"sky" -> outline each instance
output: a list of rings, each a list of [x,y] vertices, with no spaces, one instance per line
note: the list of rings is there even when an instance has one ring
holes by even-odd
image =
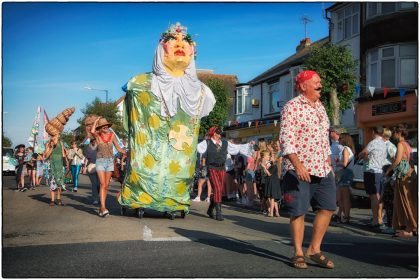
[[[51,2],[2,2],[2,124],[3,134],[11,139],[14,145],[22,143],[26,145],[38,105],[44,108],[50,119],[69,107],[75,107],[76,111],[65,126],[65,130],[78,128],[77,119],[83,117],[82,110],[97,97],[105,102],[105,91],[86,90],[85,87],[108,90],[108,101],[115,101],[125,93],[120,89],[130,78],[138,74],[151,71],[154,52],[161,34],[172,24],[178,22],[187,27],[197,45],[196,69],[212,69],[214,73],[236,75],[240,83],[246,83],[294,53],[299,41],[305,37],[304,25],[301,19],[305,15],[312,20],[307,26],[307,37],[314,41],[328,36],[328,23],[322,10],[332,4],[317,2],[301,2],[287,3],[277,2],[255,3],[238,2],[234,3],[194,3],[190,2],[162,3]]]

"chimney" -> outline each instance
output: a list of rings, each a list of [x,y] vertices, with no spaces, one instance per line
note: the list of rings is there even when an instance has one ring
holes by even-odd
[[[299,45],[296,48],[296,52],[299,52],[307,47],[311,45],[311,41],[310,38],[306,38],[302,40],[301,40]]]

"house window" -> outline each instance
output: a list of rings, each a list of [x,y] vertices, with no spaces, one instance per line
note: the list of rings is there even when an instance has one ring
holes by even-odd
[[[290,68],[291,78],[292,83],[291,84],[291,88],[293,95],[290,95],[290,99],[298,95],[299,94],[297,90],[296,91],[295,80],[296,76],[303,70],[302,67],[298,66]]]
[[[249,92],[248,93],[249,89],[248,87],[238,87],[236,93],[236,114],[240,114],[247,113],[251,112],[251,102]]]
[[[268,88],[269,102],[269,113],[272,113],[280,110],[279,109],[278,103],[280,99],[279,84],[278,82],[276,83],[269,84]]]
[[[337,11],[337,23],[336,38],[336,42],[351,38],[353,36],[358,34],[359,32],[359,3],[356,3],[349,5],[342,9]]]
[[[415,87],[417,84],[417,46],[414,44],[406,44],[402,45],[396,45],[383,47],[369,51],[367,60],[368,62],[367,76],[368,86],[393,88],[398,87]]]
[[[412,9],[416,7],[415,2],[400,2],[402,3],[394,2],[386,2],[378,3],[371,2],[367,3],[367,8],[366,19],[370,19],[375,17],[378,16],[393,13],[399,11],[410,9]]]

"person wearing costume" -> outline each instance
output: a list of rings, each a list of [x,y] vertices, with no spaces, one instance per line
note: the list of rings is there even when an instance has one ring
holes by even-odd
[[[124,105],[125,110],[124,123],[125,128],[128,132],[130,160],[127,166],[126,174],[118,200],[122,206],[137,209],[142,208],[171,213],[178,211],[189,212],[190,198],[188,189],[193,180],[196,162],[196,150],[201,118],[207,116],[212,110],[215,104],[215,99],[212,91],[197,78],[194,56],[195,52],[195,47],[191,37],[187,32],[187,28],[178,23],[164,32],[156,49],[153,65],[153,72],[138,75],[130,79],[123,88],[126,93]]]
[[[99,179],[100,185],[99,196],[100,202],[99,217],[105,217],[109,215],[109,212],[106,208],[106,202],[107,192],[112,174],[114,170],[113,144],[121,154],[125,154],[125,152],[119,145],[114,134],[109,129],[112,125],[105,118],[99,117],[95,121],[92,126],[91,133],[95,137],[97,144],[96,167],[96,171]]]
[[[210,204],[207,213],[210,218],[215,218],[219,221],[223,221],[221,208],[222,196],[222,188],[224,184],[226,171],[225,170],[225,166],[227,154],[234,155],[240,153],[246,156],[251,155],[253,144],[255,143],[238,145],[221,139],[222,129],[216,126],[214,126],[209,129],[208,134],[211,140],[204,140],[198,144],[197,151],[203,155],[203,165],[206,165],[209,178],[213,191],[210,200]],[[213,210],[216,209],[216,216],[214,216]]]
[[[51,174],[49,182],[51,199],[50,206],[55,206],[55,202],[62,207],[64,205],[61,200],[61,187],[65,190],[64,177],[63,158],[65,158],[68,167],[68,163],[65,150],[64,145],[60,139],[60,135],[58,134],[53,136],[50,141],[46,145],[46,150],[44,155],[46,159],[49,159],[50,163],[51,170]],[[57,194],[57,198],[55,201],[55,194]]]

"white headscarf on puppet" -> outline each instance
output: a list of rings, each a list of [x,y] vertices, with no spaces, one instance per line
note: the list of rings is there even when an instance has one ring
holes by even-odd
[[[182,110],[192,117],[196,117],[197,116],[201,118],[207,116],[212,110],[216,102],[212,91],[197,78],[194,55],[192,57],[189,66],[187,67],[183,76],[177,77],[172,76],[166,72],[163,62],[164,55],[163,40],[160,40],[155,52],[155,55],[153,65],[153,72],[151,84],[151,89],[154,95],[161,101],[161,97],[165,100],[161,104],[161,115],[166,117],[168,112],[171,118],[176,114],[179,100]],[[186,28],[177,23],[176,25],[172,25],[167,32],[173,33],[180,32],[187,36]],[[200,98],[202,89],[203,91],[203,99],[200,103]],[[200,104],[202,108],[198,113]],[[195,48],[193,52],[195,54]]]

